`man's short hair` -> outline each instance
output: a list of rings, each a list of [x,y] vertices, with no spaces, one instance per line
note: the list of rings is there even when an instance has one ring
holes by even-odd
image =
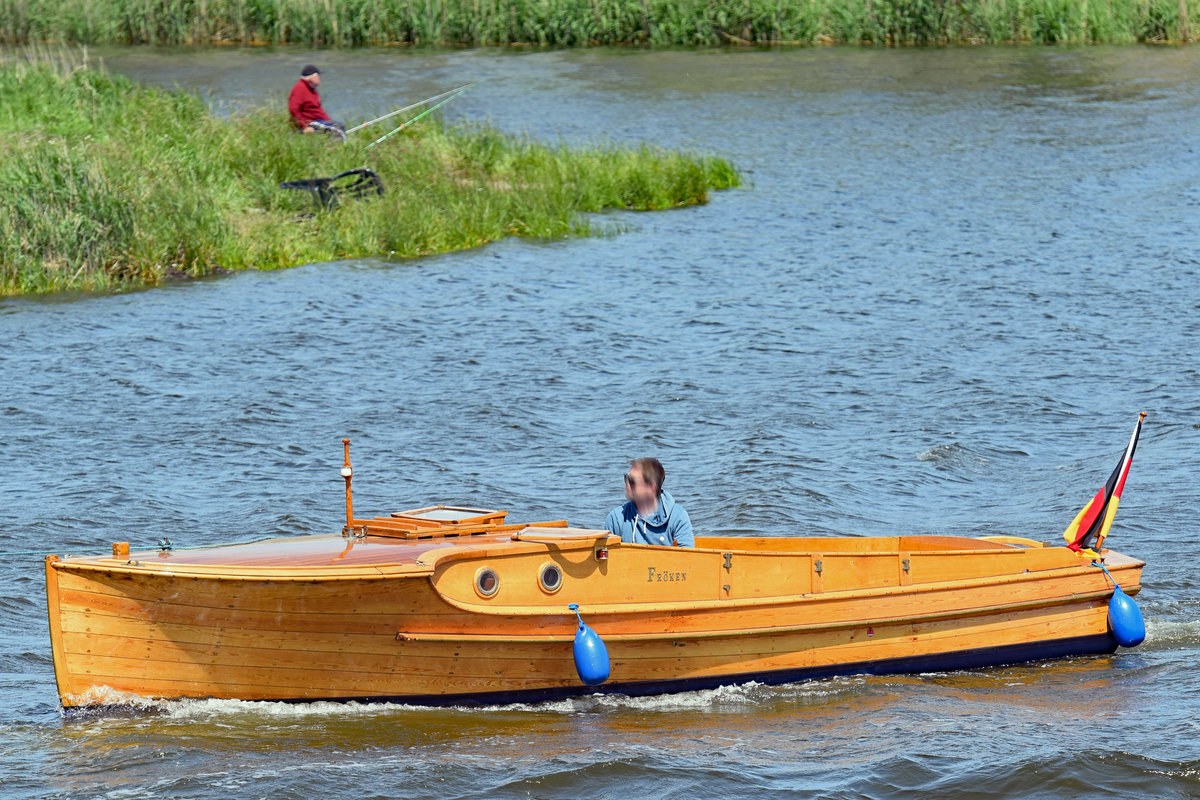
[[[654,483],[656,492],[661,492],[665,476],[665,471],[663,466],[658,459],[650,457],[633,459],[630,464],[631,468],[635,467],[640,470],[643,476],[650,481]]]
[[[315,66],[310,64],[303,67],[300,73],[301,77],[306,77],[310,76],[314,74],[320,74],[320,70]]]

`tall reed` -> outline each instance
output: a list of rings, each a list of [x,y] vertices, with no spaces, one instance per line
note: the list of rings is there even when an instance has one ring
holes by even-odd
[[[168,273],[202,275],[215,269],[272,268],[330,259],[373,255],[414,256],[476,246],[509,235],[556,237],[588,234],[589,222],[579,214],[607,209],[658,209],[705,202],[709,190],[738,185],[738,175],[727,161],[648,147],[550,146],[481,126],[446,127],[431,117],[368,152],[361,147],[369,138],[343,147],[330,137],[293,133],[284,114],[264,109],[231,119],[213,117],[196,96],[139,86],[122,77],[56,59],[9,55],[0,69],[0,294],[17,294],[74,288],[105,289],[156,283]],[[307,193],[279,189],[280,181],[330,175],[365,164],[385,179],[385,196],[319,213]]]
[[[355,46],[372,44],[503,45],[518,43],[560,47],[599,45],[693,46],[831,42],[863,42],[883,44],[925,44],[975,41],[998,42],[1078,43],[1176,40],[1180,17],[1178,0],[807,0],[337,0],[0,0],[0,42],[132,43],[187,44],[228,43],[296,43],[317,46]],[[1184,5],[1195,30],[1193,2]]]

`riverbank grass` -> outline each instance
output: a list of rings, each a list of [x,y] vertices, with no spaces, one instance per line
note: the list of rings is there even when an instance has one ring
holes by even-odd
[[[363,148],[373,135],[341,145],[333,137],[292,133],[285,113],[264,109],[229,119],[214,117],[196,95],[139,86],[125,78],[63,60],[23,57],[0,62],[0,288],[4,295],[52,292],[66,289],[109,290],[156,284],[168,276],[201,276],[220,269],[268,269],[343,258],[378,256],[412,257],[473,247],[511,235],[551,238],[589,234],[586,213],[610,209],[654,210],[706,202],[709,191],[738,185],[738,174],[727,161],[650,147],[548,145],[481,126],[450,127],[428,117],[369,151]],[[329,176],[365,165],[380,175],[388,188],[384,197],[345,202],[333,211],[318,211],[307,192],[279,189],[280,181]]]

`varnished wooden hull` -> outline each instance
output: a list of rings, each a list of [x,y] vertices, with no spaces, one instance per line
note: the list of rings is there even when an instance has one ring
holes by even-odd
[[[378,538],[309,537],[209,551],[47,561],[48,600],[56,676],[63,706],[121,703],[135,697],[267,700],[370,699],[429,704],[531,700],[600,691],[645,694],[749,681],[769,683],[852,672],[883,673],[973,667],[1116,649],[1106,621],[1111,585],[1100,571],[1070,550],[945,537],[874,539],[701,539],[696,550],[623,545],[599,532],[589,538],[485,536],[466,541],[400,542]],[[584,686],[576,674],[571,649],[577,621],[566,605],[579,602],[587,622],[604,638],[611,658],[612,676],[602,687]],[[1108,567],[1129,594],[1138,591],[1142,562],[1106,552]],[[556,563],[564,573],[563,587],[550,593],[537,584],[537,571],[545,563]],[[501,589],[487,598],[474,589],[475,576],[485,566],[498,572]]]

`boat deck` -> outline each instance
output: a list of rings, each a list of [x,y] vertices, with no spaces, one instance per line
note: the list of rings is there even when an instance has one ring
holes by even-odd
[[[822,576],[822,565],[843,564],[844,582],[911,583],[917,575],[974,577],[1078,566],[1078,557],[1061,547],[1050,547],[1030,539],[1000,536],[978,538],[934,535],[859,537],[730,536],[697,538],[695,549],[625,544],[606,530],[570,527],[565,520],[505,525],[505,511],[435,506],[365,519],[354,518],[342,533],[267,538],[251,542],[204,548],[130,551],[128,543],[114,543],[111,556],[67,557],[61,566],[89,571],[148,572],[173,575],[338,579],[432,575],[438,566],[465,559],[503,557],[555,552],[565,559],[569,553],[596,551],[595,560],[608,559],[607,548],[630,549],[620,557],[626,563],[635,551],[655,560],[673,551],[672,563],[688,564],[693,571],[707,569],[711,559],[723,560],[725,573],[733,575],[732,554],[744,554],[736,563],[757,564],[751,571],[792,575],[800,560],[810,560],[815,582],[833,588],[828,575]],[[790,586],[791,578],[778,577]]]
[[[99,566],[126,564],[169,570],[176,567],[232,567],[267,568],[421,566],[434,561],[423,557],[435,550],[476,551],[504,548],[524,549],[523,543],[545,544],[547,535],[550,541],[604,540],[606,531],[563,527],[563,523],[540,523],[527,526],[503,526],[503,530],[452,536],[439,535],[422,538],[398,538],[387,535],[345,536],[338,533],[269,538],[257,541],[194,549],[146,550],[108,556],[68,557],[66,562]],[[697,537],[695,549],[780,554],[876,554],[908,552],[934,552],[957,553],[1041,548],[1043,544],[1027,540],[993,540],[933,535],[929,536],[894,537]]]
[[[282,538],[196,550],[178,550],[130,554],[132,559],[166,565],[269,567],[275,566],[302,567],[372,566],[417,564],[421,556],[432,550],[444,548],[448,545],[470,547],[511,541],[511,535],[475,537],[468,541],[457,542],[440,539],[402,540],[385,537],[346,538],[339,534]]]

